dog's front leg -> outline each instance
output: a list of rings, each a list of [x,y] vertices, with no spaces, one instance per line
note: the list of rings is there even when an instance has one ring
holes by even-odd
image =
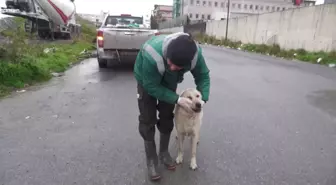
[[[196,170],[198,167],[197,165],[196,158],[197,144],[199,140],[199,136],[198,134],[194,134],[196,135],[192,136],[191,141],[191,158],[190,167],[192,170]]]
[[[176,159],[176,163],[179,164],[181,164],[183,160],[183,156],[184,152],[183,145],[185,136],[182,134],[178,134],[177,138],[178,142],[178,155]]]

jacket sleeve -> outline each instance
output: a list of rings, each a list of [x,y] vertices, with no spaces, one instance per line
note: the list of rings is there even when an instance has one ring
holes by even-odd
[[[209,100],[210,84],[210,78],[209,73],[210,71],[207,66],[204,58],[201,51],[200,51],[198,55],[198,58],[197,63],[195,67],[191,72],[194,78],[196,86],[197,86],[197,90],[201,92],[203,101],[205,101],[205,102]],[[200,47],[199,49],[201,49]]]
[[[148,94],[158,99],[158,100],[173,104],[177,103],[177,101],[179,97],[175,92],[167,88],[162,85],[161,84],[162,77],[158,70],[155,60],[153,63],[152,59],[143,55],[142,61],[143,79],[143,86],[145,90],[146,90]]]

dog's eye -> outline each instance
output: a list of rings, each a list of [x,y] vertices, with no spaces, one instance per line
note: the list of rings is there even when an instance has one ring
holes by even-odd
[[[192,100],[192,97],[190,96],[187,97],[191,100]]]
[[[196,95],[197,98],[201,97],[199,96],[201,95]]]

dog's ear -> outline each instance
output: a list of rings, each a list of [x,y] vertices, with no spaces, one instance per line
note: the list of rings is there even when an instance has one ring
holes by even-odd
[[[182,90],[180,93],[176,93],[180,96],[184,95],[183,94],[186,90]]]

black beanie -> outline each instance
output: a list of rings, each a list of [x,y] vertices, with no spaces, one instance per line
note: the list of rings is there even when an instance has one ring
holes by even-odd
[[[167,58],[169,58],[173,64],[174,64],[180,67],[189,67],[191,64],[191,62],[194,57],[197,50],[197,47],[194,41],[191,36],[187,35],[182,35],[175,38],[177,39],[172,40],[168,46],[167,51]]]

